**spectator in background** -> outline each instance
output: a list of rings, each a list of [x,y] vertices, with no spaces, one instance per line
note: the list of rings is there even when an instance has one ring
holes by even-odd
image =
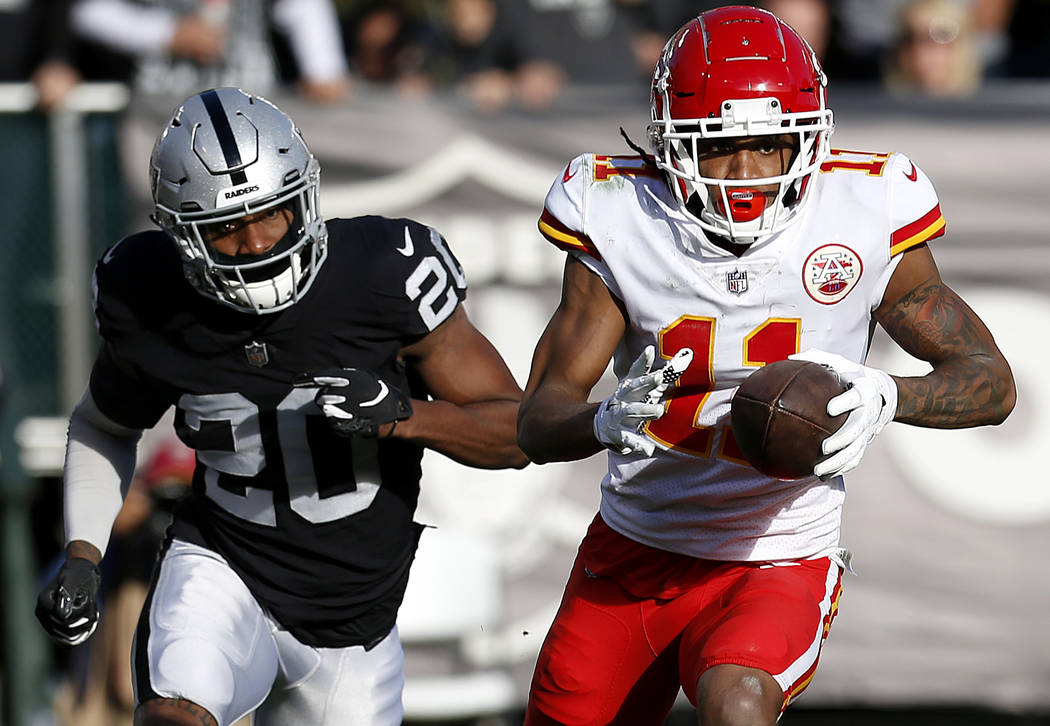
[[[350,88],[336,14],[330,0],[277,0],[271,4],[252,0],[159,0],[150,3],[137,0],[76,0],[72,13],[73,29],[83,38],[126,59],[127,74],[138,92],[148,93],[183,94],[214,86],[241,85],[266,93],[290,76],[301,93],[317,103],[344,100]],[[295,65],[294,71],[282,70],[271,33],[275,29],[286,41]]]
[[[648,70],[656,65],[667,39],[688,21],[700,13],[728,4],[723,0],[710,0],[703,2],[692,0],[618,0],[624,11],[631,17],[634,28],[631,49],[637,63],[647,81]],[[737,4],[754,4],[742,1]]]
[[[876,83],[881,79],[884,60],[892,47],[896,30],[898,10],[907,0],[835,0],[831,4],[831,28],[829,32],[829,45],[825,52],[824,67],[826,72],[840,82],[858,81]]]
[[[764,0],[758,6],[772,12],[797,31],[810,45],[821,62],[826,57],[829,40],[831,13],[828,0]]]
[[[534,56],[553,63],[563,70],[567,81],[582,84],[617,84],[644,80],[649,69],[642,68],[631,53],[624,53],[622,49],[631,47],[636,28],[629,9],[636,3],[622,0],[576,0],[572,2],[552,3],[541,0],[521,0],[521,31],[528,37]]]
[[[692,17],[696,11],[686,9],[680,0],[573,0],[554,4],[537,0],[449,0],[431,5],[438,30],[438,43],[426,65],[431,78],[439,85],[452,84],[463,90],[478,109],[494,113],[515,104],[529,111],[543,111],[555,102],[568,84],[595,85],[637,83],[641,89],[666,35],[666,29],[683,17]],[[633,52],[623,53],[625,46]]]
[[[367,0],[363,2],[336,2],[344,44],[344,49],[352,74],[366,82],[393,86],[397,91],[412,95],[422,95],[431,89],[424,75],[425,53],[430,26],[418,4],[405,0]]]
[[[983,56],[988,65],[986,70],[988,75],[1011,78],[1050,78],[1050,3],[1046,0],[974,0],[974,18],[977,29],[981,34]]]
[[[939,97],[959,97],[971,95],[977,88],[981,79],[981,61],[972,19],[969,10],[950,0],[912,0],[901,9],[896,44],[888,58],[884,73],[884,79],[888,89],[894,92]]]
[[[68,94],[80,81],[80,74],[74,63],[69,28],[69,11],[72,0],[11,0],[0,5],[0,82],[32,81],[37,91],[39,108],[49,110],[60,106]]]
[[[504,0],[434,0],[427,4],[427,16],[433,33],[423,39],[425,54],[423,65],[426,81],[431,87],[450,88],[464,94],[474,108],[485,113],[498,113],[515,104],[529,110],[546,109],[559,94],[565,82],[564,71],[551,62],[536,56],[527,26],[527,14],[518,3]]]

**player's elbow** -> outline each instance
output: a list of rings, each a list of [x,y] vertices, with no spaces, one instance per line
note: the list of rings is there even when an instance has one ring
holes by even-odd
[[[996,396],[998,400],[999,404],[993,408],[993,420],[989,422],[992,425],[998,425],[1003,423],[1012,412],[1016,404],[1016,389],[1012,375],[1008,374],[1005,380]]]
[[[522,470],[531,463],[531,459],[519,447],[515,447],[514,451],[514,455],[508,462],[507,468]]]
[[[543,449],[537,443],[526,428],[523,428],[520,421],[517,436],[517,443],[519,448],[530,461],[539,464],[549,463],[550,459],[546,458],[543,453]]]
[[[543,446],[542,427],[533,424],[533,417],[530,417],[527,408],[523,405],[519,410],[517,422],[517,446],[529,460],[537,464],[549,463],[552,459],[547,454],[547,447]]]
[[[490,443],[486,445],[484,450],[469,456],[457,456],[449,453],[450,457],[462,464],[480,469],[500,470],[507,469],[523,469],[530,463],[530,459],[519,447],[512,443],[504,445],[498,445]]]
[[[532,463],[541,464],[578,459],[583,457],[565,449],[566,442],[558,433],[543,425],[533,425],[526,421],[519,420],[517,440],[518,446]]]
[[[1001,425],[1012,412],[1016,404],[1016,387],[1013,375],[1009,365],[1005,359],[1000,356],[996,362],[998,370],[993,379],[991,394],[989,397],[991,405],[987,407],[988,425]]]

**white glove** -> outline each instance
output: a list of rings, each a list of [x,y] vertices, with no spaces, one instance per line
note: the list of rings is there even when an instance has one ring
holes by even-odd
[[[651,371],[655,356],[654,346],[648,346],[633,363],[627,375],[619,384],[615,392],[601,403],[594,418],[593,428],[596,438],[606,447],[623,455],[638,452],[650,457],[655,449],[655,443],[639,431],[646,421],[658,419],[664,414],[665,409],[661,401],[663,395],[688,367],[693,357],[693,350],[683,347],[662,367],[655,371]]]
[[[808,350],[789,356],[790,359],[811,361],[827,367],[849,386],[848,390],[830,400],[827,405],[827,413],[832,417],[848,411],[849,415],[841,428],[822,442],[822,451],[825,455],[834,454],[814,466],[814,474],[825,481],[853,469],[858,465],[868,445],[894,417],[896,412],[898,394],[896,382],[884,371],[859,364],[838,355],[818,350]]]

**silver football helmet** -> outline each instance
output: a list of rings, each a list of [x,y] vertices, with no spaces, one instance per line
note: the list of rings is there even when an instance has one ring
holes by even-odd
[[[296,303],[308,290],[327,254],[327,230],[319,214],[319,164],[290,118],[270,102],[235,87],[207,90],[184,101],[156,142],[150,160],[150,178],[154,205],[153,220],[173,238],[182,256],[186,278],[199,292],[237,310],[263,314],[279,311]],[[221,255],[207,243],[209,226],[235,224],[240,218],[284,206],[291,214],[291,222],[284,238],[264,255]]]

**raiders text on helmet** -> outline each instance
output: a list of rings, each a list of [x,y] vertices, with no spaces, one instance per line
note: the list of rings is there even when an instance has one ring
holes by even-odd
[[[261,314],[281,310],[295,303],[310,287],[327,253],[327,232],[318,210],[319,165],[290,118],[270,102],[236,88],[218,88],[195,95],[184,102],[156,142],[149,162],[155,221],[174,239],[183,258],[187,278],[201,293],[235,309]],[[206,241],[208,226],[227,224],[283,205],[291,212],[292,220],[287,235],[265,255],[231,257],[217,253]]]

